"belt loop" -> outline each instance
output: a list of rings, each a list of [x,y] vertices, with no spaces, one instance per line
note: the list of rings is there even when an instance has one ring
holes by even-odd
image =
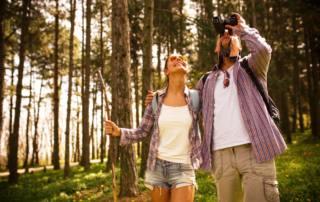
[[[179,162],[178,164],[178,168],[180,169],[181,168],[181,164]]]

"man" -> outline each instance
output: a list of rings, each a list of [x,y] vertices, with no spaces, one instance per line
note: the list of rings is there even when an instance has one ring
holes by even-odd
[[[239,52],[241,49],[239,38],[245,41],[250,53],[246,58],[255,76],[262,85],[267,96],[267,73],[269,64],[271,57],[271,48],[261,36],[257,30],[246,25],[244,19],[236,13],[238,22],[236,26],[227,25],[224,27],[232,30],[231,37],[227,29],[222,37],[222,35],[217,38],[216,49],[219,59],[219,64],[215,65],[205,81],[203,76],[196,86],[202,105],[202,114],[204,122],[204,133],[202,143],[202,151],[203,163],[200,168],[212,173],[217,187],[218,197],[218,202],[236,202],[241,201],[252,202],[279,201],[279,193],[277,187],[275,162],[274,158],[279,155],[287,148],[281,134],[269,114],[262,98],[254,83],[246,72],[240,65],[240,60]]]

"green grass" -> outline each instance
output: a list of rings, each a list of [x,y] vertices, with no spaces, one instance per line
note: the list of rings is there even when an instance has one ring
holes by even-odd
[[[106,198],[113,196],[112,179],[111,173],[105,173],[105,164],[91,164],[91,170],[87,173],[81,166],[72,167],[71,170],[72,175],[70,179],[64,179],[64,173],[63,169],[55,171],[49,169],[45,174],[43,171],[20,175],[18,185],[8,185],[7,181],[7,177],[0,178],[0,197],[1,201],[19,202],[24,201],[32,202],[67,201],[101,201]],[[307,133],[302,134],[293,134],[293,144],[289,145],[287,150],[280,156],[276,158],[278,186],[280,194],[281,201],[320,201],[320,140],[314,139]],[[195,201],[217,201],[216,188],[211,174],[202,170],[196,170],[196,176],[199,187],[195,195]],[[149,192],[144,185],[144,179],[139,178],[139,188],[144,194]],[[119,166],[116,170],[117,185],[120,183],[120,169]],[[119,192],[120,187],[116,190]]]

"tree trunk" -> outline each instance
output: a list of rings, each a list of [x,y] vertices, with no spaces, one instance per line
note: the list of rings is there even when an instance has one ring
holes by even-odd
[[[142,84],[142,98],[145,99],[147,95],[147,91],[149,90],[153,91],[153,77],[152,56],[153,34],[153,15],[154,5],[153,0],[146,0],[145,3],[145,8],[144,29],[143,31],[144,35],[142,44],[143,50],[143,60],[142,79],[143,83]],[[145,172],[147,169],[147,162],[149,151],[151,136],[150,134],[142,143],[142,147],[141,164],[140,173],[141,177],[145,177]],[[145,109],[145,105],[142,105],[142,113],[144,114]]]
[[[58,47],[59,27],[59,0],[56,0],[56,4],[55,25],[55,50],[54,56],[55,54],[54,69],[54,141],[53,160],[54,170],[56,170],[60,169],[59,158],[59,105],[60,101],[59,94],[59,89],[58,78],[59,74],[58,61]]]
[[[75,160],[73,161],[78,162],[79,162],[80,158],[80,108],[78,100],[78,96],[77,99],[77,118],[76,135],[76,144],[75,148],[76,146],[75,155]],[[78,92],[78,82],[76,82],[76,89]]]
[[[132,75],[134,85],[135,95],[135,105],[136,113],[135,111],[136,119],[136,127],[140,126],[139,125],[140,113],[139,108],[140,104],[139,85],[139,74],[138,70],[139,62],[139,58],[138,53],[141,49],[141,42],[140,38],[141,32],[140,25],[139,27],[140,20],[136,18],[133,18],[133,16],[138,16],[141,11],[142,7],[138,7],[137,5],[137,1],[135,0],[133,2],[133,8],[130,9],[130,5],[129,7],[129,11],[133,11],[134,12],[129,14],[129,18],[131,25],[131,35],[130,40],[131,44],[130,51],[132,61],[132,65],[131,68],[133,72],[133,77]],[[137,141],[137,154],[139,158],[141,155],[141,151],[140,153],[141,147],[140,148],[141,143]]]
[[[162,29],[161,18],[161,12],[157,12],[159,13],[158,19],[159,17],[158,33],[158,50],[157,54],[158,60],[157,69],[158,83],[157,90],[160,90],[161,86],[161,39],[162,41],[161,33]],[[159,0],[159,9],[161,9],[161,1],[163,0]],[[183,0],[180,1],[183,2]],[[182,54],[181,51],[180,54]]]
[[[83,105],[83,134],[82,155],[82,164],[84,167],[86,171],[91,169],[90,168],[90,148],[89,143],[90,145],[89,126],[89,115],[90,117],[89,110],[90,102],[89,98],[90,94],[90,68],[91,60],[90,62],[91,41],[90,43],[91,37],[91,0],[87,0],[86,22],[86,53],[85,84],[85,95]]]
[[[97,114],[96,113],[96,104],[97,90],[97,86],[96,84],[95,88],[92,89],[93,93],[93,109],[92,114],[93,114],[92,116],[91,131],[90,137],[91,141],[91,145],[92,153],[91,151],[92,159],[95,159],[95,145],[94,130],[95,128],[94,121]],[[96,81],[95,83],[97,83]]]
[[[17,88],[16,105],[14,123],[14,130],[12,134],[10,134],[9,139],[9,144],[10,146],[8,163],[9,165],[10,173],[8,182],[11,183],[17,183],[18,181],[17,167],[18,165],[18,144],[19,136],[20,122],[21,100],[23,74],[25,55],[25,46],[28,29],[28,19],[26,14],[29,6],[29,0],[23,0],[23,11],[21,27],[21,35],[20,42],[19,59],[20,57],[19,64],[19,68]]]
[[[293,114],[292,119],[293,117],[292,124],[292,131],[293,133],[296,132],[297,126],[297,119],[298,97],[300,93],[299,92],[299,75],[300,73],[298,61],[298,45],[296,29],[296,14],[294,10],[292,13],[292,26],[293,32],[292,30],[293,38],[293,56],[294,54],[293,63],[293,94],[294,92],[293,99]]]
[[[31,104],[32,96],[32,67],[30,67],[30,80],[29,91],[30,89],[29,98],[29,103],[27,109],[27,118],[26,135],[26,154],[24,164],[25,172],[28,173],[28,166],[29,144],[29,131],[30,115]],[[33,162],[32,163],[33,165]]]
[[[9,123],[9,138],[12,133],[13,127],[11,126],[13,126],[12,122],[13,110],[13,95],[14,91],[12,90],[11,89],[10,96],[10,106]],[[14,64],[14,55],[12,58],[12,64],[11,81],[11,86],[13,86],[14,82],[14,69],[15,71]],[[8,144],[7,149],[7,159],[9,159],[10,144]],[[7,163],[6,168],[9,169],[9,165],[7,161]]]
[[[315,120],[314,129],[314,133],[316,137],[320,138],[320,107],[319,102],[320,98],[319,93],[319,74],[317,65],[318,63],[317,59],[316,46],[317,41],[315,40],[316,38],[314,35],[312,28],[309,33],[310,33],[309,42],[310,47],[311,51],[311,58],[312,68],[309,68],[312,70],[311,73],[313,77],[313,94],[312,99],[314,99],[314,116]]]
[[[76,2],[76,0],[70,0],[70,12],[71,30],[70,34],[69,55],[69,80],[68,93],[67,110],[66,129],[65,150],[65,163],[64,174],[65,178],[69,178],[71,177],[70,168],[70,125],[71,107],[72,87],[73,67],[73,40],[75,20]]]
[[[101,131],[100,150],[100,162],[102,163],[104,162],[105,152],[105,147],[104,130],[104,106],[103,108],[104,99],[103,88],[101,84]],[[101,59],[100,57],[101,73],[103,77],[104,69],[104,50],[103,31],[103,5],[100,1],[100,43]]]
[[[85,65],[85,40],[84,35],[85,37],[84,22],[85,11],[84,8],[84,0],[82,0],[82,48],[81,63],[81,75],[82,79],[81,86],[81,98],[82,108],[85,101],[85,71],[84,73]],[[82,134],[84,129],[83,123],[84,117],[84,113],[82,109],[82,118],[81,122],[82,128]],[[78,156],[78,160],[80,164],[80,165],[84,166],[83,162],[82,161],[82,156],[81,159],[79,154]],[[80,152],[80,148],[79,146],[79,150]]]
[[[128,11],[128,7],[127,0],[112,0],[112,67],[117,70],[116,72],[116,76],[113,77],[119,85],[117,87],[117,100],[119,104],[117,110],[117,115],[119,124],[119,127],[130,128],[132,127],[132,109],[130,69],[130,43]],[[134,146],[131,144],[121,147],[121,183],[120,196],[136,196],[140,193],[138,185],[138,177]]]
[[[253,27],[256,28],[257,28],[256,18],[255,5],[255,0],[252,0],[251,4],[252,2],[252,17]]]
[[[172,10],[172,0],[168,0],[168,2],[167,2],[169,14],[168,13],[169,18],[168,31],[170,38],[170,50],[169,54],[175,53],[174,52],[174,34],[172,29],[173,21],[173,15],[171,14]]]
[[[4,89],[5,81],[4,83],[5,67],[4,68],[5,60],[5,35],[5,28],[6,12],[6,8],[7,0],[2,0],[0,3],[0,146],[1,144],[2,133],[3,123],[3,107],[4,93]]]

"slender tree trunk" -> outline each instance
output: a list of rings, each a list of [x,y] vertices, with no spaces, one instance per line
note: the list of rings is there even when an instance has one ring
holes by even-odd
[[[105,152],[105,148],[104,129],[104,104],[103,106],[104,101],[104,97],[102,85],[100,85],[101,87],[101,128],[100,153],[100,162],[102,163],[104,162]],[[100,57],[101,73],[103,77],[104,69],[104,50],[103,31],[103,5],[101,1],[100,3],[100,43],[101,59]]]
[[[95,159],[95,143],[94,132],[95,126],[94,122],[96,115],[97,117],[96,110],[96,104],[97,90],[97,86],[96,84],[95,88],[91,89],[93,90],[93,108],[91,128],[91,132],[90,137],[91,141],[91,145],[92,153],[91,151],[92,159]]]
[[[60,101],[59,96],[59,89],[58,78],[59,74],[58,59],[58,47],[59,27],[59,0],[56,0],[56,4],[55,25],[55,51],[54,56],[55,54],[54,69],[54,141],[53,160],[54,170],[56,170],[60,169],[59,158],[59,105]]]
[[[292,26],[293,32],[292,30],[293,36],[293,52],[294,56],[293,61],[293,93],[294,91],[293,100],[293,110],[292,131],[293,133],[296,132],[297,126],[297,119],[298,97],[300,93],[299,92],[299,73],[300,75],[298,60],[298,45],[296,29],[296,13],[294,10],[292,13]]]
[[[27,118],[26,135],[26,155],[23,167],[25,168],[25,172],[28,173],[28,165],[29,149],[29,131],[30,115],[31,104],[32,96],[32,67],[30,67],[30,80],[29,91],[30,89],[29,98],[29,102],[27,112]]]
[[[161,12],[159,12],[158,21],[159,19],[158,32],[158,51],[157,55],[158,59],[157,69],[158,83],[158,87],[157,85],[158,91],[161,87],[161,42],[162,38],[161,33],[162,29],[161,18]],[[161,9],[161,1],[163,0],[159,0],[159,9]],[[183,2],[183,0],[180,1]],[[182,54],[181,51],[180,54]]]
[[[89,143],[90,145],[89,126],[89,115],[90,117],[89,110],[90,102],[89,98],[90,94],[90,71],[91,57],[90,59],[91,44],[90,39],[91,41],[91,0],[87,0],[86,22],[86,53],[85,84],[85,95],[83,105],[83,134],[82,155],[82,163],[85,168],[85,170],[90,170],[90,148]]]
[[[167,4],[168,6],[168,10],[170,13],[168,14],[169,18],[168,31],[170,38],[170,51],[169,55],[170,54],[174,53],[174,34],[172,30],[173,19],[173,15],[171,14],[172,10],[172,0],[168,0]]]
[[[29,0],[23,0],[23,11],[21,27],[21,35],[20,42],[19,59],[20,57],[19,64],[19,68],[17,88],[16,105],[14,123],[14,130],[12,134],[10,134],[9,139],[10,150],[9,151],[9,163],[8,161],[10,172],[8,183],[17,183],[18,181],[17,167],[18,165],[18,146],[19,134],[20,122],[21,100],[23,73],[25,57],[25,46],[28,29],[28,19],[26,14],[28,9],[29,4]]]
[[[316,45],[317,41],[315,40],[316,38],[314,35],[313,30],[310,30],[309,44],[310,46],[311,52],[311,56],[312,68],[309,68],[312,70],[311,73],[313,77],[313,94],[312,99],[314,99],[314,119],[315,117],[314,133],[316,137],[320,138],[320,106],[319,102],[320,98],[319,91],[319,74],[317,64],[318,64],[316,48],[317,48]]]
[[[255,4],[255,0],[253,0],[251,1],[252,5],[252,17],[253,27],[256,28],[257,28],[256,17]]]
[[[65,178],[69,178],[71,177],[70,168],[70,125],[71,107],[72,87],[73,67],[73,40],[75,20],[76,2],[76,0],[70,0],[70,12],[71,30],[70,34],[69,55],[69,80],[68,93],[67,110],[66,129],[65,150],[65,163],[64,174]]]
[[[139,61],[139,57],[137,53],[140,49],[140,40],[141,30],[139,25],[140,21],[139,19],[132,17],[139,15],[140,12],[142,7],[138,7],[137,4],[137,0],[133,0],[134,4],[132,9],[128,9],[133,11],[133,13],[130,13],[129,16],[130,23],[132,24],[131,29],[131,39],[130,37],[131,45],[131,50],[130,52],[132,61],[132,65],[131,67],[133,71],[133,77],[132,75],[134,85],[135,93],[135,104],[136,114],[135,112],[136,118],[136,127],[140,126],[139,125],[140,112],[139,109],[140,102],[139,89],[139,75],[138,71]],[[141,151],[140,153],[141,147],[141,143],[137,141],[137,154],[139,158],[141,155]]]
[[[13,112],[13,92],[14,94],[13,88],[10,93],[10,106],[9,123],[9,137],[11,136],[13,128],[12,120]],[[12,64],[11,81],[11,86],[13,86],[14,82],[14,55],[12,58]],[[7,149],[7,159],[9,159],[10,144],[8,144]],[[7,163],[6,168],[9,169],[9,165],[7,161]]]
[[[180,21],[179,23],[180,27],[179,32],[179,41],[180,41],[179,45],[178,49],[179,47],[179,53],[183,55],[184,54],[183,51],[183,46],[184,42],[183,37],[183,33],[184,29],[183,24],[183,20],[182,18],[178,21]],[[180,10],[180,15],[183,15],[183,8],[184,0],[180,0],[180,5],[179,12]]]
[[[152,56],[153,34],[153,15],[154,7],[153,0],[146,0],[145,3],[145,8],[144,29],[143,31],[144,35],[142,44],[143,50],[143,60],[142,79],[143,83],[142,84],[142,98],[145,98],[147,95],[147,91],[149,90],[153,91],[153,77]],[[141,177],[145,177],[145,172],[147,169],[147,161],[149,152],[151,136],[150,134],[142,143],[142,147],[141,164],[140,173]],[[145,109],[145,105],[142,105],[142,113],[144,114]]]
[[[82,45],[81,66],[81,75],[82,79],[81,86],[81,99],[82,109],[83,107],[83,106],[85,98],[85,62],[85,38],[84,21],[85,14],[84,5],[84,0],[82,0]],[[83,109],[81,114],[82,116],[81,124],[82,128],[82,132],[83,134],[84,127],[83,122],[84,118],[84,114]],[[80,161],[80,165],[84,166],[83,162],[82,161],[82,156],[81,159],[79,154],[78,156],[78,161]],[[79,146],[79,150],[80,152],[80,148]],[[79,145],[80,147],[80,144]]]
[[[5,44],[5,28],[6,12],[6,8],[7,0],[2,0],[0,3],[0,146],[1,144],[2,135],[3,121],[3,109],[4,91],[4,87],[5,83],[4,80],[5,70],[4,66],[5,62],[5,49],[6,51]],[[1,154],[1,150],[0,152]]]
[[[36,114],[36,109],[34,105],[34,114],[35,118],[34,124],[35,122],[34,128],[35,128],[33,140],[33,148],[31,164],[29,165],[33,166],[34,161],[34,157],[36,160],[36,164],[39,165],[39,161],[38,154],[39,151],[38,146],[39,139],[38,134],[38,126],[40,111],[41,98],[42,94],[43,80],[44,79],[42,75],[40,90],[39,97],[39,99],[37,109],[38,110]]]
[[[128,7],[127,0],[112,0],[112,67],[117,70],[116,75],[113,77],[119,85],[117,87],[117,101],[122,104],[118,104],[117,112],[118,122],[120,127],[131,128],[132,126],[132,109],[130,69],[130,43],[128,11]],[[138,183],[138,174],[134,148],[132,144],[121,146],[121,175],[120,184],[121,182],[120,196],[135,196],[140,194]]]
[[[76,145],[75,158],[75,162],[79,162],[80,158],[80,108],[78,100],[78,96],[77,99],[77,118],[76,135]],[[78,90],[78,82],[76,82],[76,90]]]

